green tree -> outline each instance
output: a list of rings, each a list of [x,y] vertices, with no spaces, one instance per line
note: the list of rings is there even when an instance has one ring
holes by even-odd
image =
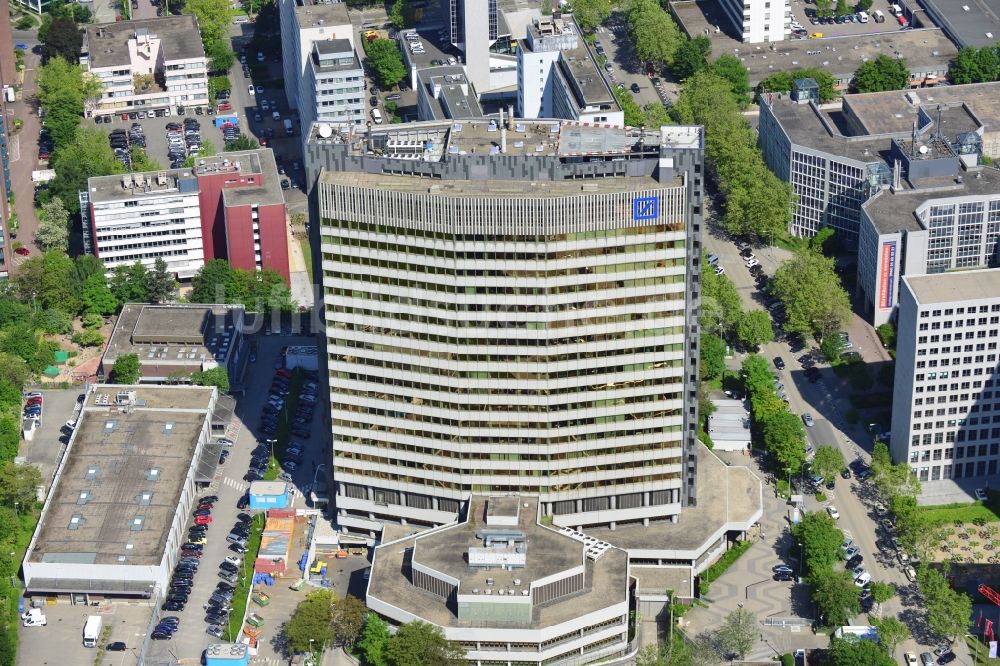
[[[711,51],[711,41],[705,35],[699,35],[682,43],[678,48],[670,65],[670,72],[676,80],[682,82],[707,66],[707,59]]]
[[[232,85],[228,77],[224,75],[216,75],[209,77],[208,81],[209,95],[210,99],[213,103],[215,102],[219,93],[232,90]]]
[[[369,64],[377,79],[381,89],[388,89],[399,83],[406,75],[406,70],[400,53],[395,41],[386,39],[377,39],[364,44]]]
[[[149,302],[148,286],[149,282],[148,271],[141,262],[137,261],[130,266],[120,265],[114,269],[109,285],[110,290],[119,304]]]
[[[774,338],[774,333],[769,315],[765,311],[756,309],[741,313],[736,323],[735,331],[737,339],[745,348],[755,351],[762,345],[772,342]]]
[[[648,103],[642,108],[643,117],[645,126],[653,128],[672,124],[671,119],[667,110],[663,103],[657,101]]]
[[[103,317],[99,314],[95,312],[88,312],[81,317],[82,324],[85,329],[99,329],[103,324]]]
[[[374,613],[369,612],[365,618],[364,625],[357,647],[363,659],[364,666],[388,666],[386,652],[390,638],[390,634],[386,623]]]
[[[232,293],[235,282],[234,277],[234,271],[227,261],[220,259],[208,260],[192,279],[192,289],[188,297],[191,302],[200,303],[221,303],[242,302],[249,296],[248,292],[236,294]]]
[[[782,410],[767,419],[763,424],[764,443],[766,450],[774,456],[782,468],[788,468],[797,473],[805,461],[805,434],[803,425],[800,418],[786,410]]]
[[[39,296],[43,307],[60,309],[73,314],[78,313],[81,308],[80,300],[73,290],[73,282],[72,278],[75,273],[75,266],[73,260],[60,250],[53,250],[45,253],[42,258],[42,265],[43,271],[41,276]]]
[[[877,581],[876,581],[871,584],[870,589],[873,601],[876,603],[881,605],[896,595],[896,589],[894,585]]]
[[[392,26],[398,30],[405,27],[404,8],[404,0],[396,0],[392,5],[389,17],[389,21]]]
[[[0,351],[14,356],[23,360],[32,372],[41,372],[45,366],[40,362],[38,336],[34,329],[25,323],[8,326],[3,332],[0,341]]]
[[[584,32],[593,32],[596,28],[610,17],[612,9],[612,5],[610,0],[571,0],[570,5],[571,10],[576,21],[580,27]]]
[[[108,143],[107,135],[102,130],[94,129],[81,129],[70,144],[55,153],[50,163],[56,174],[55,178],[50,182],[49,189],[53,196],[60,197],[71,214],[79,213],[78,193],[87,188],[88,177],[124,173],[124,166],[116,158]]]
[[[232,3],[227,0],[184,0],[185,13],[193,14],[196,18],[206,52],[211,44],[225,41],[233,15]]]
[[[231,151],[255,150],[261,147],[257,140],[250,136],[242,134],[232,141],[227,141],[225,145],[225,151]]]
[[[623,111],[624,122],[628,126],[637,127],[643,125],[645,121],[642,111],[629,91],[622,88],[616,88],[614,93]]]
[[[835,261],[809,250],[798,253],[779,267],[770,283],[770,292],[784,303],[787,319],[784,327],[787,332],[802,335],[812,334],[820,341],[828,335],[836,334],[847,322],[851,312],[849,297],[842,287],[835,269]]]
[[[54,196],[42,206],[39,215],[39,225],[35,233],[35,241],[43,251],[55,250],[65,253],[69,250],[69,213],[66,209],[60,197]]]
[[[326,589],[318,589],[309,593],[296,607],[283,629],[284,637],[291,652],[300,654],[308,652],[312,649],[321,650],[331,643],[332,637],[331,626],[334,598],[333,591]]]
[[[145,150],[137,146],[130,148],[130,155],[133,171],[138,172],[155,171],[162,170],[162,165],[156,161],[149,158]]]
[[[386,659],[388,666],[458,666],[465,663],[465,652],[458,644],[445,638],[441,627],[420,621],[411,621],[401,626],[389,640],[385,650]]]
[[[224,367],[217,367],[202,371],[196,372],[191,375],[191,382],[193,385],[206,386],[215,386],[223,393],[228,393],[230,389],[230,383],[227,369]]]
[[[794,80],[804,78],[813,78],[819,86],[820,101],[824,103],[832,101],[838,93],[835,89],[836,81],[830,72],[821,68],[809,67],[780,72],[771,75],[759,83],[756,90],[760,94],[766,92],[774,92],[787,93],[792,91]]]
[[[45,309],[39,311],[35,318],[35,326],[47,334],[66,334],[72,331],[73,323],[73,317],[68,313],[62,310],[56,309]]]
[[[850,624],[850,619],[860,613],[860,588],[854,584],[851,571],[826,569],[810,573],[810,580],[812,587],[812,599],[822,623],[831,626],[837,626]]]
[[[866,12],[871,9],[873,4],[873,0],[859,0],[856,6],[859,12]]]
[[[818,17],[825,18],[833,17],[833,10],[834,4],[833,0],[816,0],[816,13]]]
[[[750,101],[750,90],[748,70],[737,57],[731,54],[723,54],[711,65],[711,71],[718,76],[730,82],[732,94],[741,106],[746,106]]]
[[[337,600],[334,605],[332,623],[333,635],[337,645],[353,646],[359,638],[365,623],[365,618],[368,611],[363,601],[352,595],[348,595]]]
[[[209,60],[209,69],[213,72],[228,72],[232,67],[235,61],[235,55],[225,39],[214,40],[205,44],[206,55]]]
[[[835,14],[838,16],[844,16],[853,13],[847,1],[848,0],[836,0]]]
[[[906,640],[910,638],[910,632],[907,626],[895,617],[890,616],[884,618],[870,619],[871,623],[875,628],[878,634],[879,640],[879,644],[892,656],[897,646]]]
[[[926,606],[928,626],[938,635],[952,641],[962,634],[966,632],[971,621],[972,609],[972,599],[966,594],[951,588],[947,579],[947,573],[922,565],[917,572],[917,584]]]
[[[820,344],[820,348],[826,360],[831,364],[835,364],[841,361],[844,352],[846,348],[843,338],[837,333],[831,333],[824,336]]]
[[[651,62],[659,66],[665,66],[672,62],[675,53],[683,41],[682,35],[668,12],[664,10],[656,0],[631,0],[626,10],[626,19],[635,54],[642,62]]]
[[[8,462],[0,468],[0,505],[13,508],[17,506],[21,510],[33,506],[37,498],[38,488],[41,484],[41,474],[38,468],[29,464],[20,465],[13,462]]]
[[[700,372],[702,381],[711,381],[721,377],[725,367],[726,344],[722,339],[714,335],[704,333],[701,337],[700,362]]]
[[[845,463],[843,455],[839,449],[833,446],[827,445],[821,445],[816,450],[814,458],[811,464],[812,470],[817,474],[823,477],[825,483],[829,484],[834,482],[836,477],[845,467]]]
[[[889,655],[875,642],[854,637],[846,637],[842,638],[834,638],[831,642],[830,656],[833,666],[895,666],[895,660]]]
[[[108,286],[105,276],[101,274],[94,274],[87,279],[81,295],[84,311],[100,315],[106,315],[115,314],[120,304]]]
[[[887,444],[877,440],[874,446],[871,466],[873,482],[885,500],[891,503],[895,497],[902,496],[916,498],[921,492],[921,485],[915,473],[907,463],[893,464]]]
[[[70,18],[59,17],[52,20],[49,24],[41,48],[41,54],[43,62],[47,62],[50,58],[58,56],[64,59],[69,63],[75,64],[79,61],[82,45],[82,35],[75,21]]]
[[[981,48],[969,47],[962,48],[951,62],[949,66],[948,77],[953,84],[965,84],[996,81],[1000,79],[1000,54],[998,54],[996,46],[985,46]]]
[[[140,372],[141,370],[139,359],[137,354],[127,354],[117,357],[112,367],[111,377],[112,381],[118,384],[137,384],[141,376]]]
[[[910,72],[904,60],[881,54],[872,59],[862,63],[856,71],[852,81],[853,90],[858,93],[879,92],[905,89],[909,84],[910,78]]]
[[[0,352],[0,382],[15,386],[22,386],[27,380],[30,373],[28,366],[23,359],[12,354],[4,352]],[[15,405],[20,406],[20,399]]]
[[[731,279],[725,275],[717,275],[712,271],[703,271],[702,278],[703,312],[702,327],[713,332],[726,334],[733,331],[742,313],[742,303],[739,293]],[[703,257],[703,264],[707,261]]]
[[[148,272],[146,279],[146,299],[152,303],[165,303],[172,300],[175,296],[177,291],[177,284],[172,274],[168,271],[167,264],[162,258],[159,257],[155,260],[153,269]]]
[[[843,533],[837,526],[836,521],[824,511],[817,511],[805,514],[800,522],[792,528],[792,533],[797,543],[802,544],[802,548],[805,558],[805,564],[810,574],[817,572],[832,571],[835,563],[839,561],[843,539]]]
[[[727,655],[735,655],[739,660],[744,660],[756,643],[758,634],[757,620],[755,614],[745,608],[741,607],[727,615],[722,625],[719,629],[717,637],[719,644]]]
[[[244,301],[247,308],[253,311],[273,311],[290,312],[295,308],[291,296],[290,289],[281,275],[270,269],[266,269],[262,271],[257,271],[251,275],[244,271],[239,271],[251,281],[251,293],[249,298]]]

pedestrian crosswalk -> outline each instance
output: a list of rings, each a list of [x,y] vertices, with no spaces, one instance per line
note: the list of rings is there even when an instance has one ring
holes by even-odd
[[[242,492],[246,490],[247,484],[245,481],[232,479],[224,476],[222,479],[222,483],[226,485]]]
[[[250,662],[258,666],[279,666],[283,664],[287,663],[287,661],[277,658],[273,657],[258,657],[253,658]]]

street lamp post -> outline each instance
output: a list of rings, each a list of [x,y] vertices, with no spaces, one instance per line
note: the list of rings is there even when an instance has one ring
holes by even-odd
[[[799,572],[798,577],[801,581],[804,556],[803,543],[798,542],[799,568]]]
[[[787,477],[788,488],[789,498],[791,497],[792,491],[790,480],[791,473],[792,469],[791,467],[787,467],[786,469]]]

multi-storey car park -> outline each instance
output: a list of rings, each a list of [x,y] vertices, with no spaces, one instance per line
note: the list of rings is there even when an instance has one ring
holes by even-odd
[[[379,531],[383,520],[432,525],[453,521],[473,493],[533,493],[557,525],[596,526],[676,520],[683,504],[695,504],[697,325],[703,135],[698,127],[668,127],[650,131],[560,121],[472,121],[413,123],[354,140],[321,125],[307,145],[307,164],[317,179],[339,525],[364,534]]]

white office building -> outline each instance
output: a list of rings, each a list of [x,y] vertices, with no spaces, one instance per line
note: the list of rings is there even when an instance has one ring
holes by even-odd
[[[984,168],[959,172],[949,182],[936,179],[929,188],[889,188],[878,193],[862,206],[859,228],[857,288],[862,300],[862,309],[874,326],[895,320],[899,299],[901,277],[998,266],[997,241],[1000,236],[1000,171]]]
[[[180,279],[191,279],[204,264],[203,232],[198,182],[191,170],[171,170],[155,173],[138,173],[89,179],[89,189],[81,201],[93,248],[109,271],[119,266],[135,264],[136,260],[150,268],[158,257],[166,262],[168,270]],[[89,210],[85,200],[89,197]]]
[[[288,105],[299,112],[301,128],[306,128],[315,119],[312,115],[316,96],[315,91],[310,88],[316,80],[310,72],[315,43],[333,40],[345,40],[354,46],[354,30],[349,19],[346,3],[325,3],[314,0],[278,0],[282,47],[282,57],[284,86]]]
[[[554,118],[620,125],[624,124],[624,114],[611,88],[575,22],[569,19],[542,17],[528,26],[525,39],[520,42],[517,52],[518,64],[518,116],[528,118]]]
[[[951,479],[974,479],[972,486],[982,485],[983,478],[997,474],[1000,457],[1000,377],[997,373],[998,345],[1000,338],[1000,268],[903,277],[899,304],[896,366],[890,447],[895,462],[908,462],[921,481],[931,483]]]
[[[791,37],[791,13],[789,0],[721,0],[718,5],[730,20],[744,43],[760,43],[782,41]]]
[[[134,111],[149,111],[179,106],[208,106],[208,61],[203,48],[196,19],[192,14],[140,20],[87,25],[80,62],[90,74],[98,78],[104,87],[96,106],[87,108],[87,115],[106,115]]]
[[[450,0],[450,20],[449,27],[452,44],[464,52],[467,75],[477,90],[484,91],[490,88],[490,47],[498,38],[498,21],[497,0]]]
[[[344,39],[314,41],[312,55],[308,61],[307,78],[301,91],[303,99],[308,99],[307,105],[300,108],[300,116],[308,107],[308,115],[315,120],[334,124],[343,129],[364,124],[366,120],[366,96],[364,71],[349,40]]]

